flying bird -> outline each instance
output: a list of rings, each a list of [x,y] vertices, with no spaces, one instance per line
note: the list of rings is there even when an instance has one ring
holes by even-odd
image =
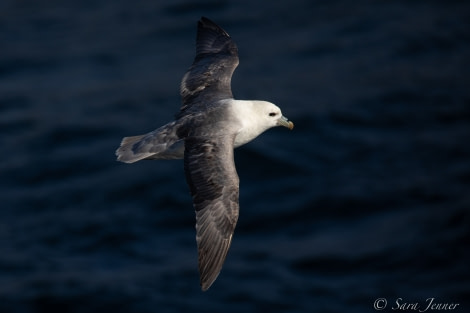
[[[239,62],[237,46],[226,31],[210,20],[203,16],[198,22],[195,59],[183,78],[180,87],[182,105],[174,120],[147,134],[123,138],[120,146],[116,151],[117,161],[132,163],[146,159],[184,159],[184,166],[186,181],[189,186],[196,215],[196,238],[198,250],[198,261],[201,287],[203,291],[207,290],[219,275],[229,249],[239,214],[239,181],[234,162],[234,149],[250,141],[268,129],[278,126],[283,126],[293,130],[294,124],[283,116],[279,107],[267,101],[245,100],[234,100],[231,89],[231,77]]]

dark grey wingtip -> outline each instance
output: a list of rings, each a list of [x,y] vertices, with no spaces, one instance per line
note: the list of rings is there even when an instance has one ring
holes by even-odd
[[[206,28],[214,30],[225,36],[230,37],[228,33],[217,24],[208,18],[203,16],[202,16],[200,20],[198,22],[198,27],[201,28]]]
[[[214,282],[209,283],[203,282],[205,283],[201,282],[200,281],[201,290],[204,292],[208,290],[212,284]]]
[[[221,267],[220,270],[214,274],[213,274],[208,277],[201,277],[200,282],[201,290],[205,292],[206,291],[210,288],[218,277],[220,273]]]
[[[196,40],[196,60],[202,58],[207,55],[219,54],[236,58],[236,61],[232,62],[238,64],[238,50],[236,44],[232,40],[229,34],[225,30],[209,19],[205,17],[202,17],[198,22],[198,26]],[[212,58],[210,61],[215,62]]]

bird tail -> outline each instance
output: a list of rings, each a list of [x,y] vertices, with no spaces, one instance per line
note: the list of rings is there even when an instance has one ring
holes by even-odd
[[[139,135],[137,136],[124,137],[121,142],[120,147],[116,151],[117,160],[122,162],[129,163],[133,163],[146,158],[152,155],[153,153],[146,152],[142,153],[135,153],[134,145],[140,142],[146,135]]]
[[[121,142],[120,146],[116,151],[117,160],[126,163],[133,163],[145,159],[180,159],[184,157],[184,141],[177,134],[177,130],[179,126],[176,122],[171,122],[147,134],[136,136],[124,137]]]

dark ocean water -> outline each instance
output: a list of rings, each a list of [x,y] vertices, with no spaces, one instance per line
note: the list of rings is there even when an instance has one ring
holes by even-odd
[[[212,1],[67,1],[27,1],[5,0],[0,3],[0,248],[0,312],[374,312],[373,302],[382,297],[389,301],[385,311],[417,312],[412,307],[396,311],[398,304],[418,302],[423,310],[429,297],[438,302],[459,304],[454,312],[470,311],[470,4],[465,1]],[[208,293],[199,290],[193,209],[181,161],[149,161],[128,165],[116,162],[114,152],[122,137],[148,132],[171,120],[179,108],[179,82],[193,60],[196,22],[204,14],[224,27],[239,45],[240,63],[233,80],[233,92],[238,99],[265,99],[278,104],[297,127],[292,131],[276,128],[236,151],[236,163],[241,182],[241,213],[231,249],[221,274]]]

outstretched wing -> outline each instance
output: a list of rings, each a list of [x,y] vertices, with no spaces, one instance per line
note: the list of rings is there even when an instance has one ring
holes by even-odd
[[[196,56],[192,65],[182,79],[180,91],[183,103],[180,114],[192,107],[202,103],[212,102],[223,99],[233,98],[231,90],[231,78],[233,73],[239,62],[238,55],[238,50],[236,45],[225,31],[213,22],[203,16],[198,23],[196,50]]]
[[[185,152],[184,161],[186,177],[193,198],[193,202],[196,212],[196,225],[200,281],[202,290],[207,290],[215,280],[220,272],[230,246],[233,233],[237,222],[239,210],[239,181],[234,164],[233,153],[233,138],[220,137],[212,138],[190,137],[185,140]]]

